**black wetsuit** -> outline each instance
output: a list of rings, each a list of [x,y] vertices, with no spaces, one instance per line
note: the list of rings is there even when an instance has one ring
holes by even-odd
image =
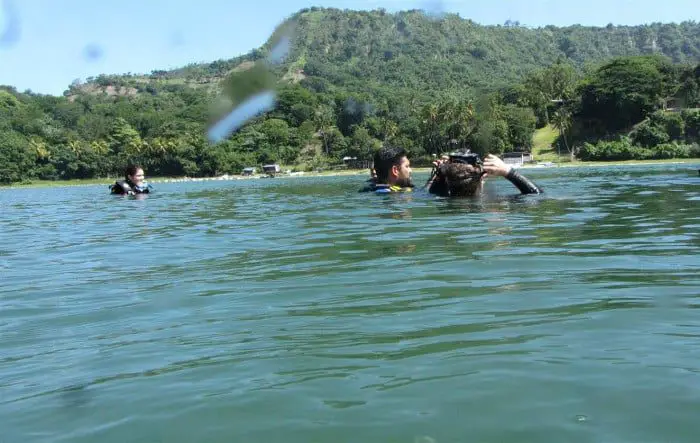
[[[520,190],[522,194],[539,194],[543,192],[543,190],[533,182],[525,177],[521,175],[513,168],[511,168],[510,172],[504,177],[512,183]]]
[[[402,187],[397,185],[381,184],[375,182],[374,180],[370,179],[364,187],[359,190],[359,192],[373,192],[378,194],[391,193],[399,193],[412,192],[413,187]]]
[[[116,182],[112,185],[110,185],[110,189],[112,194],[126,195],[130,195],[146,193],[150,193],[151,186],[148,183],[141,187],[134,185],[130,180],[121,180]]]

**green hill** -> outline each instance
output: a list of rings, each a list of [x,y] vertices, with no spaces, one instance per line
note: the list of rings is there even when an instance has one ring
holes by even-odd
[[[483,26],[453,14],[436,19],[414,10],[390,14],[382,10],[358,11],[318,8],[301,10],[288,20],[294,27],[292,51],[278,71],[288,81],[299,81],[311,76],[352,91],[386,87],[416,91],[427,95],[435,90],[475,94],[521,81],[527,74],[561,60],[569,62],[581,71],[613,57],[657,54],[664,55],[676,63],[697,63],[700,59],[700,24],[690,21],[677,24],[656,24],[635,26],[586,27],[582,26],[530,28],[512,25],[504,26]],[[89,80],[83,87],[74,89],[90,92],[111,86],[123,87],[122,94],[128,94],[133,88],[140,92],[168,85],[186,85],[195,88],[215,87],[231,71],[249,66],[250,62],[263,58],[271,48],[269,42],[245,56],[203,64],[193,64],[171,71],[155,71],[147,76],[130,76],[108,75]]]
[[[150,176],[206,176],[239,172],[243,167],[276,161],[300,171],[337,166],[345,155],[367,160],[383,142],[407,147],[418,166],[446,149],[469,148],[482,153],[532,149],[535,129],[549,124],[565,126],[564,144],[589,159],[621,158],[625,156],[692,155],[700,121],[695,112],[649,118],[669,100],[679,99],[685,108],[700,104],[700,68],[693,68],[700,60],[700,24],[691,22],[624,27],[547,27],[532,29],[509,23],[503,26],[483,26],[449,13],[438,19],[416,10],[395,13],[314,8],[300,11],[284,22],[266,44],[240,57],[147,74],[103,75],[70,85],[62,97],[19,92],[10,86],[0,87],[0,184],[39,179],[83,179],[120,175],[127,162],[141,162]],[[274,110],[251,121],[225,141],[211,145],[206,138],[207,127],[256,90],[275,87],[278,101]],[[291,39],[289,54],[280,64],[267,68],[265,62],[276,42],[285,35]],[[614,138],[619,131],[648,117],[648,121],[623,141]],[[534,146],[557,144],[557,132],[543,131]],[[596,148],[599,139],[609,144]]]

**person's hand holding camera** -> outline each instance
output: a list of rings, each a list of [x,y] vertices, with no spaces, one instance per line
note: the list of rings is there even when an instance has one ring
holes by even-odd
[[[506,177],[510,172],[512,167],[503,162],[499,157],[489,154],[484,158],[483,165],[483,170],[489,175]]]

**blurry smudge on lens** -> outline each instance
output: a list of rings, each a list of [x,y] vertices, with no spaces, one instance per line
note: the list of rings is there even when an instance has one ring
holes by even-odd
[[[209,140],[215,143],[224,139],[239,128],[246,122],[252,118],[274,108],[276,94],[272,91],[265,91],[251,97],[243,102],[225,117],[210,128],[208,132]]]
[[[427,17],[434,20],[442,20],[446,15],[444,2],[440,0],[426,0],[423,5],[422,10]]]
[[[4,0],[0,6],[0,47],[8,47],[13,45],[19,41],[21,32],[18,12],[14,4],[11,0]]]
[[[289,36],[283,36],[280,40],[272,49],[268,57],[269,62],[272,64],[278,64],[284,61],[290,49],[291,45],[291,40]]]
[[[101,47],[97,45],[93,44],[89,44],[84,48],[83,52],[84,56],[87,61],[96,61],[103,57],[103,51]]]
[[[267,62],[273,65],[281,63],[286,59],[291,49],[292,41],[294,37],[297,24],[295,20],[288,20],[279,25],[273,32],[268,41],[268,45],[270,48],[267,58]]]
[[[215,143],[223,140],[239,129],[249,120],[273,109],[276,104],[276,94],[275,87],[277,80],[272,70],[274,66],[282,63],[291,52],[295,23],[291,22],[284,22],[274,31],[267,44],[269,51],[264,60],[241,62],[222,82],[222,97],[213,104],[211,108],[212,121],[208,133],[208,137],[211,142]]]
[[[169,40],[172,47],[179,47],[184,45],[185,43],[185,39],[183,33],[180,31],[176,31],[171,34],[171,35]]]

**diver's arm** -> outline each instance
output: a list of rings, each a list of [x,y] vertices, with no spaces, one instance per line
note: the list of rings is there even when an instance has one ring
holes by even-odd
[[[439,174],[439,167],[446,161],[443,159],[433,162],[433,169],[430,177],[422,189],[426,189],[429,193],[441,196],[448,196],[449,194],[447,187],[447,184],[443,176]]]
[[[440,178],[437,178],[429,183],[426,187],[427,187],[429,193],[441,196],[445,196],[449,195],[445,180]]]
[[[447,187],[447,184],[443,176],[437,173],[437,170],[433,170],[433,172],[424,187],[430,194],[434,194],[440,196],[448,196],[449,194]]]
[[[484,169],[489,175],[505,177],[507,179],[512,183],[524,194],[538,194],[544,192],[541,188],[528,179],[518,173],[512,166],[508,165],[496,156],[489,154],[484,158]]]
[[[505,177],[507,179],[512,183],[524,194],[539,194],[544,191],[538,186],[530,180],[523,176],[518,173],[515,168],[510,167],[510,170]]]

